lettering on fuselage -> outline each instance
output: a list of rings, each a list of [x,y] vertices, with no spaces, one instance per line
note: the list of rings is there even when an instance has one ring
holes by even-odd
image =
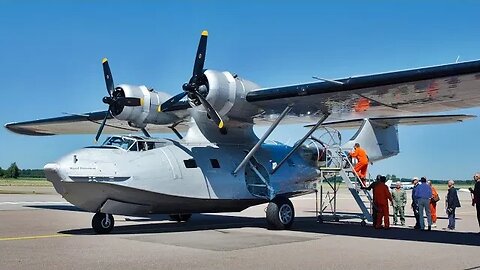
[[[97,170],[97,168],[93,167],[69,167],[70,170]]]

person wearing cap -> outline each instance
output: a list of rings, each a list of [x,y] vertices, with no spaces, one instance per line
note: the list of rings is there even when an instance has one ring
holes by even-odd
[[[407,202],[407,196],[406,192],[402,187],[401,181],[397,181],[394,189],[391,194],[393,199],[392,201],[394,213],[393,214],[394,225],[398,225],[398,216],[400,217],[400,221],[402,226],[406,225],[405,224],[405,206]]]
[[[475,184],[473,189],[471,188],[469,188],[470,192],[473,194],[472,205],[472,206],[476,206],[477,218],[480,227],[480,172],[474,175]]]
[[[435,228],[436,228],[437,215],[436,211],[437,203],[440,199],[437,191],[430,180],[428,181],[427,182],[430,187],[431,187],[432,191],[432,197],[430,201],[430,209],[432,220],[432,227]]]
[[[361,148],[359,143],[355,143],[353,151],[349,153],[350,157],[355,158],[356,158],[358,162],[356,164],[353,169],[356,173],[362,182],[364,187],[365,185],[366,187],[366,181],[367,171],[369,160],[369,159],[366,152],[363,148]]]
[[[418,185],[415,191],[415,196],[418,201],[419,217],[420,229],[425,230],[424,218],[424,214],[425,212],[427,218],[428,224],[428,229],[430,232],[431,228],[432,222],[430,210],[430,202],[432,195],[432,191],[431,187],[427,184],[427,181],[425,177],[421,177],[420,182],[421,184]]]
[[[448,193],[447,193],[445,205],[446,205],[446,211],[448,218],[448,224],[447,229],[451,230],[455,230],[455,210],[457,207],[461,207],[460,202],[458,198],[457,191],[454,186],[454,181],[449,179],[448,184]]]
[[[416,229],[420,229],[419,216],[418,205],[418,201],[416,197],[415,196],[416,190],[419,184],[419,178],[417,177],[413,177],[412,182],[413,186],[412,193],[412,201],[411,205],[415,218],[416,222],[414,228]]]

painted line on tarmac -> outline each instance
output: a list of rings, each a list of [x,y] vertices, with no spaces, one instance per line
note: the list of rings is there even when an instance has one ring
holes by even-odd
[[[31,236],[13,237],[8,237],[0,238],[0,241],[7,241],[24,240],[30,240],[41,239],[50,238],[69,237],[73,235],[65,234],[53,234],[51,235],[43,235]]]
[[[16,205],[33,204],[63,204],[67,205],[70,203],[66,202],[62,202],[54,201],[50,202],[46,201],[11,201],[8,201],[4,202],[0,202],[0,205]]]

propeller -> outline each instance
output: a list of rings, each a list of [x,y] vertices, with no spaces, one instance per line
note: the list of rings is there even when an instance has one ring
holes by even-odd
[[[109,105],[109,106],[104,118],[98,130],[95,138],[95,142],[97,142],[103,130],[109,115],[117,115],[121,113],[124,106],[134,107],[135,106],[143,106],[143,99],[139,98],[131,97],[125,97],[125,93],[121,87],[116,87],[115,89],[113,78],[108,62],[107,58],[103,58],[102,62],[105,82],[108,96],[103,97],[102,102]]]
[[[208,91],[208,81],[204,73],[204,67],[208,34],[208,31],[203,31],[201,35],[197,50],[192,76],[188,83],[183,84],[182,88],[184,92],[178,94],[165,101],[160,107],[160,111],[167,111],[171,106],[175,104],[183,98],[188,95],[188,98],[197,105],[202,104],[206,110],[208,115],[215,123],[219,128],[221,133],[225,135],[226,131],[223,121],[218,113],[205,98],[206,94]]]

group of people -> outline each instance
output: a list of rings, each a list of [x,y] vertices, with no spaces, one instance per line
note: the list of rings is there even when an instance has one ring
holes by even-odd
[[[353,170],[362,182],[362,189],[373,190],[373,224],[376,229],[382,228],[386,229],[390,229],[389,214],[389,200],[393,208],[393,217],[394,225],[398,225],[398,219],[400,219],[400,225],[405,227],[405,207],[407,204],[407,197],[406,192],[402,187],[401,182],[397,182],[394,189],[390,192],[386,184],[386,176],[377,175],[376,181],[366,187],[367,168],[370,161],[365,150],[361,148],[359,143],[355,143],[353,151],[349,153],[350,157],[358,160],[353,169]],[[433,184],[424,177],[420,178],[414,177],[412,181],[413,186],[412,193],[412,201],[411,206],[416,220],[415,229],[427,230],[430,231],[432,227],[436,227],[437,215],[437,203],[441,200]],[[447,230],[455,230],[455,214],[456,208],[461,207],[454,181],[449,179],[448,184],[448,191],[445,200],[445,210],[448,217],[448,223]],[[472,206],[476,206],[477,218],[480,227],[480,172],[474,175],[475,184],[474,188],[469,188],[472,195]],[[427,220],[427,225],[425,225],[425,216]]]
[[[425,230],[431,230],[432,227],[436,227],[437,216],[436,214],[437,204],[440,199],[437,191],[432,185],[431,181],[427,181],[426,177],[421,177],[420,182],[417,176],[412,181],[413,185],[412,194],[412,203],[411,205],[416,221],[414,228]],[[461,207],[457,192],[454,186],[454,180],[448,180],[448,191],[445,200],[445,207],[449,222],[446,229],[453,230],[455,229],[455,208]],[[425,216],[427,219],[427,226],[425,226]]]
[[[393,209],[393,217],[394,225],[398,225],[398,220],[400,220],[400,225],[405,227],[405,207],[407,204],[407,196],[406,192],[402,187],[401,182],[397,182],[394,189],[390,192],[386,184],[386,177],[378,175],[375,182],[362,189],[373,190],[373,226],[377,229],[381,228],[390,229],[389,212],[389,201]],[[420,178],[414,177],[412,181],[413,186],[412,193],[412,201],[411,206],[413,210],[416,221],[414,228],[424,230],[431,230],[432,227],[436,227],[437,215],[437,204],[440,199],[438,193],[432,183],[424,177]],[[447,229],[451,230],[455,230],[455,210],[460,204],[453,180],[448,180],[448,191],[445,204],[449,222]],[[427,224],[425,224],[425,217],[427,220]],[[480,175],[477,177],[480,179]],[[480,186],[477,188],[480,190]]]

